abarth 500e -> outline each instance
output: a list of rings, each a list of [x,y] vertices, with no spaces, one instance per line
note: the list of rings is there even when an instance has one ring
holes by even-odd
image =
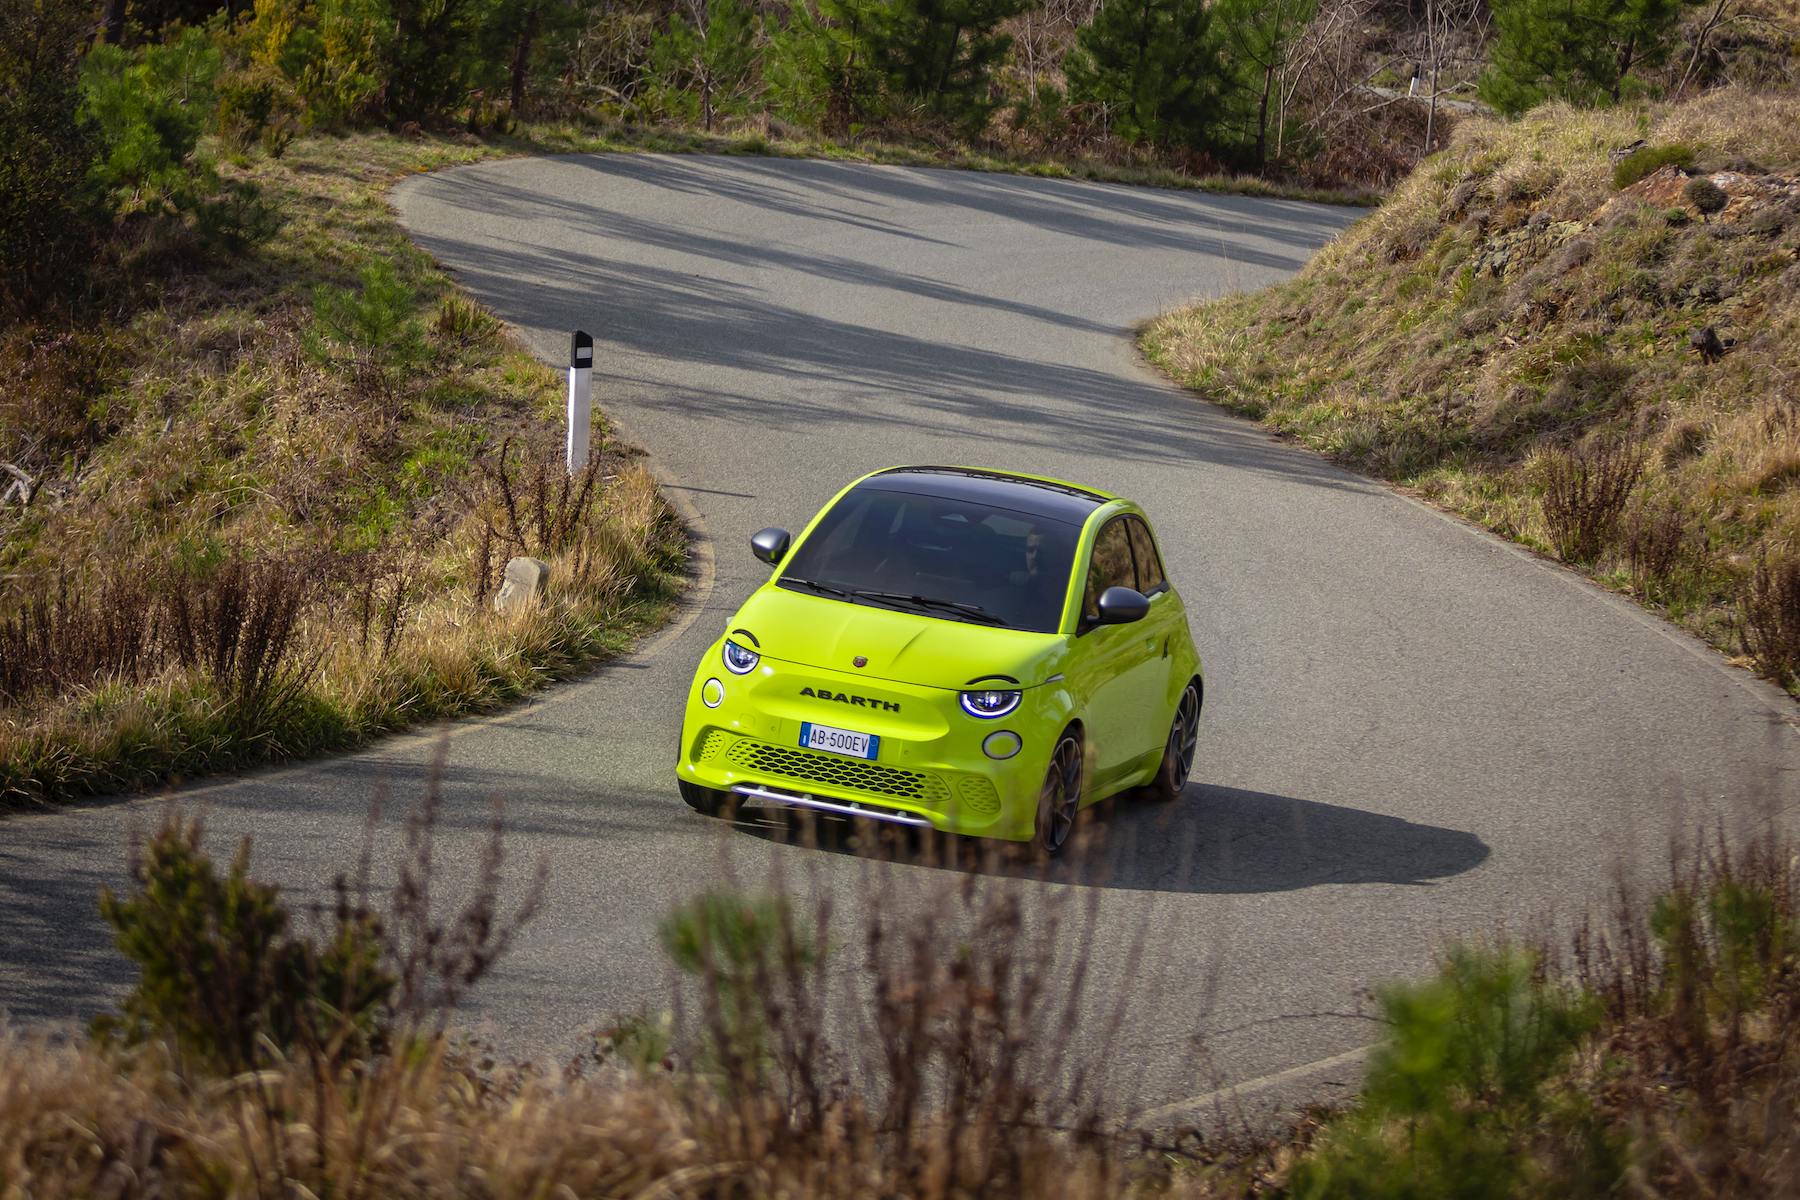
[[[1048,855],[1063,849],[1082,807],[1135,787],[1167,800],[1179,795],[1193,767],[1203,695],[1201,663],[1144,510],[1126,499],[1061,481],[981,469],[925,466],[886,469],[857,480],[837,495],[796,538],[773,527],[753,536],[753,553],[775,568],[705,652],[689,691],[677,765],[679,791],[691,808],[714,816],[746,800],[872,818],[953,833],[1031,842]]]

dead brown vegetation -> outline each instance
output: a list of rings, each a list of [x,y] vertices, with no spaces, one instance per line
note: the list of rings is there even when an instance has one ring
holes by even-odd
[[[1756,563],[1743,604],[1742,629],[1745,650],[1755,658],[1772,678],[1783,680],[1800,676],[1800,557],[1791,554],[1774,556],[1765,552]]]
[[[1621,519],[1644,471],[1644,454],[1636,444],[1623,440],[1602,440],[1567,451],[1551,450],[1539,457],[1539,468],[1544,491],[1542,500],[1543,516],[1558,556],[1571,563],[1590,563],[1615,541]]]

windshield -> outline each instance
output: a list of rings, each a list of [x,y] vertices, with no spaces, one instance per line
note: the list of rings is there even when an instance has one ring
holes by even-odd
[[[859,603],[916,611],[935,617],[1041,632],[1057,631],[1080,527],[1042,517],[963,500],[860,487],[832,507],[787,563],[778,585]]]

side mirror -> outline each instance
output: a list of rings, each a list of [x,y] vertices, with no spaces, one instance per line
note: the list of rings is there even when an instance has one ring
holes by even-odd
[[[1098,625],[1128,624],[1141,620],[1149,614],[1150,600],[1135,589],[1118,586],[1106,588],[1098,598]]]
[[[763,529],[752,536],[750,542],[754,555],[759,559],[771,565],[778,565],[787,554],[791,541],[789,532],[781,528],[771,527]]]

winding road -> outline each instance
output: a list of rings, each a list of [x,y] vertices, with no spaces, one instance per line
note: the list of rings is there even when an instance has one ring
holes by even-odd
[[[1174,1115],[1211,1087],[1262,1081],[1321,1098],[1355,1079],[1355,1051],[1373,1031],[1354,1011],[1365,988],[1426,969],[1441,938],[1574,910],[1603,891],[1619,861],[1656,864],[1672,830],[1793,813],[1800,794],[1800,748],[1788,700],[1625,601],[1181,394],[1138,361],[1132,325],[1192,296],[1260,286],[1287,276],[1359,214],[1298,203],[948,171],[750,158],[578,156],[493,162],[408,180],[394,198],[413,236],[548,360],[563,363],[571,327],[596,335],[596,401],[649,453],[701,534],[697,591],[675,624],[632,657],[497,719],[459,724],[450,742],[446,849],[466,863],[495,794],[509,801],[513,862],[548,860],[547,908],[471,1014],[509,1051],[562,1053],[608,1014],[664,1002],[670,979],[655,944],[655,920],[674,903],[724,876],[834,890],[847,913],[872,900],[854,846],[812,850],[690,814],[675,795],[670,765],[685,685],[698,654],[762,575],[745,539],[767,523],[797,528],[849,477],[909,461],[986,464],[1081,480],[1140,499],[1155,518],[1207,667],[1208,696],[1197,775],[1180,805],[1113,812],[1105,861],[1060,867],[1057,878],[1096,902],[1103,993],[1133,995],[1126,1025],[1102,1047],[1143,1108]],[[126,982],[92,904],[96,888],[118,878],[127,834],[155,819],[148,799],[0,821],[0,1006],[20,1020],[86,1017]],[[433,741],[409,736],[358,754],[199,787],[217,845],[254,835],[259,868],[295,886],[318,885],[349,864],[377,783],[405,795],[426,767]],[[893,868],[902,889],[951,873],[922,862]],[[994,876],[986,886],[1044,889],[1044,881]],[[1207,1045],[1203,1071],[1184,1050],[1192,1033]],[[1145,935],[1142,963],[1115,949]],[[1078,1022],[1074,1043],[1102,1035]]]

